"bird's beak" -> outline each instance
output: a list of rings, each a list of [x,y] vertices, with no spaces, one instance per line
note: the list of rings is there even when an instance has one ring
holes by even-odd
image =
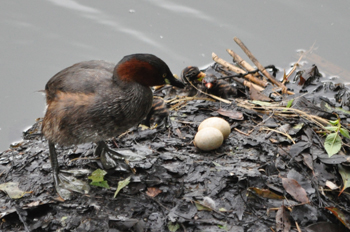
[[[206,83],[205,85],[207,89],[211,89],[213,86],[213,84],[211,83]]]
[[[175,87],[184,88],[185,86],[180,80],[176,79],[173,75],[169,75],[166,79],[165,77],[165,83],[168,84],[175,86]]]

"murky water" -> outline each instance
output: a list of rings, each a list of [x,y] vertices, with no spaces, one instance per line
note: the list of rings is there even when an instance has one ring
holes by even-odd
[[[48,79],[63,68],[80,61],[94,59],[102,59],[118,62],[124,55],[139,52],[153,53],[165,60],[171,68],[173,72],[179,74],[184,67],[190,65],[204,66],[212,62],[210,53],[214,52],[225,59],[230,60],[225,50],[229,47],[246,58],[232,39],[237,35],[264,65],[273,64],[286,69],[291,62],[297,60],[296,49],[309,49],[315,43],[314,53],[321,71],[329,75],[339,75],[345,82],[349,80],[348,64],[350,33],[350,1],[344,1],[335,3],[330,1],[223,1],[177,1],[173,0],[129,1],[106,0],[102,1],[84,0],[34,0],[30,1],[20,0],[17,1],[2,1],[0,9],[0,69],[1,73],[0,94],[0,151],[6,149],[12,141],[20,140],[22,130],[33,123],[35,119],[44,115],[45,104],[44,97],[38,90],[43,90]]]

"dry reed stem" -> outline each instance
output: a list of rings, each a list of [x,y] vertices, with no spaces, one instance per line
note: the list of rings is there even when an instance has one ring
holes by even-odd
[[[232,50],[231,49],[227,49],[227,51],[232,57],[234,62],[238,65],[246,70],[251,72],[256,70],[250,65],[250,64],[243,59],[236,53]],[[261,75],[257,72],[254,74],[253,75],[257,77],[261,77]],[[266,82],[266,78],[264,77],[263,77],[265,82]]]
[[[233,65],[226,61],[221,58],[220,58],[214,53],[212,53],[212,59],[216,62],[227,68],[232,71],[236,73],[243,74],[247,73],[243,70]],[[254,83],[265,88],[268,83],[263,81],[256,78],[252,75],[250,74],[248,74],[243,77]]]

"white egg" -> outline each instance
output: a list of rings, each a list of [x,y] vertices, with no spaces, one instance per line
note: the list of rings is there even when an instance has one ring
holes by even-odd
[[[204,151],[208,151],[213,150],[218,148],[222,145],[224,138],[223,139],[223,134],[218,129],[211,127],[206,127],[208,128],[204,128],[197,132],[197,133],[194,139],[195,146]]]
[[[206,119],[199,125],[198,130],[199,131],[205,128],[209,127],[213,127],[221,131],[223,135],[224,139],[228,138],[229,134],[231,133],[231,129],[229,123],[225,120],[221,118],[217,117],[212,117],[207,119]]]

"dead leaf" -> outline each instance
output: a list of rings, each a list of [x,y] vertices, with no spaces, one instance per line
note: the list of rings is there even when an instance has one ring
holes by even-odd
[[[276,214],[276,231],[283,232],[289,232],[291,227],[291,224],[289,218],[290,216],[288,211],[285,206],[281,206],[278,210]]]
[[[338,219],[338,220],[342,222],[342,224],[348,228],[349,230],[350,228],[350,215],[348,214],[346,214],[342,211],[335,207],[326,207],[326,209],[327,209],[333,213],[333,215],[335,215]]]
[[[307,153],[302,153],[304,163],[313,171],[313,161],[311,155]]]
[[[255,187],[251,187],[248,189],[254,192],[261,197],[271,199],[284,199],[284,197],[280,195],[278,195],[275,193],[267,189],[260,189]]]
[[[328,180],[327,180],[325,184],[326,186],[332,190],[339,189],[339,186],[338,186],[332,182]]]
[[[150,197],[154,198],[155,197],[162,192],[161,190],[155,187],[150,187],[146,189],[148,190],[147,191],[146,194]]]
[[[14,199],[18,199],[23,197],[23,196],[26,192],[23,191],[19,189],[19,183],[17,182],[9,182],[1,184],[0,185],[0,190],[8,194],[10,198]]]
[[[339,197],[345,189],[350,187],[350,169],[345,167],[342,165],[338,165],[338,169],[341,176],[343,180],[343,187],[339,194]]]
[[[236,120],[243,120],[244,118],[243,113],[238,111],[228,110],[220,108],[217,112],[222,115],[230,118]]]
[[[301,187],[301,186],[295,179],[287,178],[282,178],[282,182],[283,186],[287,192],[288,193],[296,200],[302,203],[308,203],[309,201],[305,189]]]
[[[272,100],[268,97],[263,94],[258,90],[252,86],[250,86],[249,91],[250,99],[253,100],[266,101],[271,102]]]

